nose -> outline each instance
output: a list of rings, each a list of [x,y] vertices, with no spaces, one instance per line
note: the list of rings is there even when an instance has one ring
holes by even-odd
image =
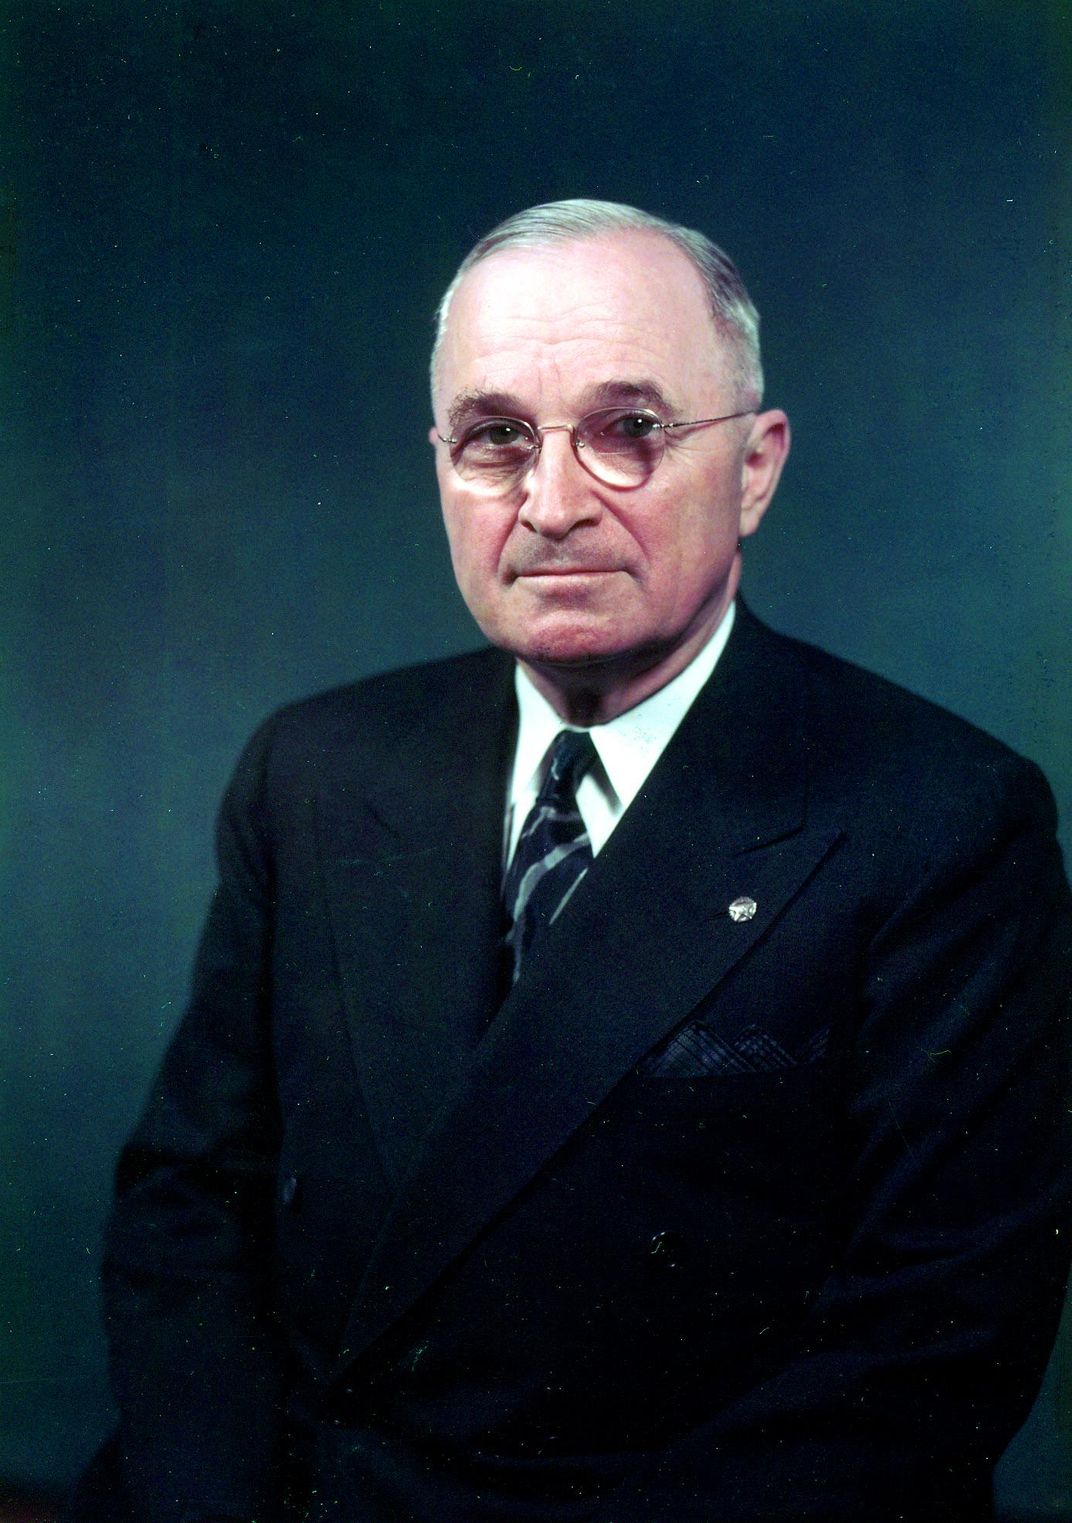
[[[580,524],[597,522],[604,508],[596,490],[596,483],[576,458],[568,425],[551,425],[541,429],[543,443],[538,456],[524,480],[524,489],[518,515],[520,523],[534,532],[553,539],[562,539]]]

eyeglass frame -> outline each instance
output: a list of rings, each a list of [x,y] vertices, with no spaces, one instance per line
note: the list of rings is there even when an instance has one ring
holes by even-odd
[[[435,430],[437,438],[448,447],[463,444],[474,427],[508,423],[534,439],[529,458],[514,479],[515,486],[538,465],[546,432],[568,431],[574,456],[585,471],[603,485],[616,490],[634,490],[648,481],[664,458],[666,437],[671,430],[699,428],[754,415],[758,409],[752,408],[712,418],[665,422],[649,408],[611,407],[594,409],[576,422],[553,425],[535,425],[515,417],[495,415],[474,420],[459,440],[454,434],[447,438]],[[586,442],[577,438],[577,431],[591,418],[620,411],[622,416],[642,417],[651,421],[661,432],[664,442],[662,453],[646,477],[636,483],[608,482],[581,456]],[[471,481],[478,479],[463,477],[451,447],[451,465],[462,480]]]

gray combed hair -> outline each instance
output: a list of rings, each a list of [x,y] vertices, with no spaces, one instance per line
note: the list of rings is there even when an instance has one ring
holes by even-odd
[[[748,401],[758,406],[763,394],[763,378],[759,341],[759,316],[736,267],[727,254],[703,234],[668,221],[628,205],[606,201],[580,198],[543,203],[510,216],[477,242],[464,259],[440,301],[436,314],[436,333],[431,362],[433,390],[452,300],[463,279],[475,266],[501,250],[516,247],[537,248],[558,242],[579,241],[606,233],[630,230],[658,231],[685,254],[703,279],[715,327],[732,350],[737,385]]]

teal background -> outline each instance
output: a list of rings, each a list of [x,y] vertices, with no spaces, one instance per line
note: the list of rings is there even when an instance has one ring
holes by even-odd
[[[1041,762],[1072,821],[1069,431],[1071,8],[1065,3],[623,0],[493,3],[108,2],[0,6],[0,329],[3,339],[2,689],[0,1010],[0,1475],[11,1484],[61,1488],[109,1422],[95,1272],[113,1159],[183,1002],[189,958],[211,879],[211,815],[238,747],[266,710],[317,687],[477,643],[450,576],[427,443],[426,365],[434,303],[469,244],[504,214],[542,199],[581,194],[627,200],[709,232],[736,256],[763,315],[770,398],[790,411],[796,446],[773,512],[747,554],[745,588],[761,615],[953,707]],[[1065,1343],[1032,1420],[1001,1468],[1005,1513],[1072,1519],[1072,1358]]]

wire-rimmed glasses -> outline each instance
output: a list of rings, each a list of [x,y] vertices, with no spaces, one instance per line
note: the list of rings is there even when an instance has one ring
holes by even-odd
[[[621,488],[638,487],[648,480],[662,460],[668,439],[675,431],[701,428],[751,415],[755,408],[699,420],[665,422],[647,408],[615,406],[592,411],[574,424],[537,426],[516,418],[502,417],[481,418],[465,427],[458,436],[436,436],[448,446],[455,471],[467,483],[488,494],[505,492],[517,484],[538,460],[546,432],[568,431],[576,458],[591,475],[606,485]]]

